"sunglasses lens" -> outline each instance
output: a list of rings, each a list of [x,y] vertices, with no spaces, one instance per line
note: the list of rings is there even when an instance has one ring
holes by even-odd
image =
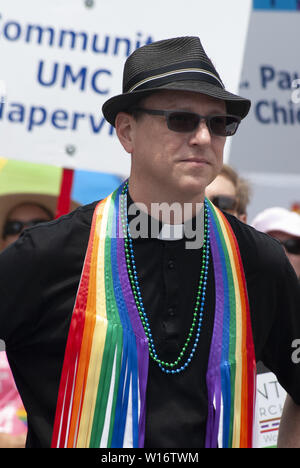
[[[215,116],[210,119],[210,124],[211,132],[216,135],[223,136],[230,136],[234,135],[239,125],[239,119],[234,116]]]
[[[287,240],[282,242],[288,253],[299,255],[300,253],[300,239],[289,239]]]
[[[25,227],[31,227],[38,224],[43,223],[49,221],[45,219],[41,219],[37,218],[37,219],[30,220],[26,222],[24,222],[16,220],[7,221],[4,227],[3,232],[3,238],[4,238],[11,235],[19,235]]]
[[[5,237],[11,235],[15,235],[20,234],[24,226],[22,222],[16,221],[8,221],[5,225],[3,231],[3,237]]]
[[[168,116],[168,117],[167,121],[169,129],[176,132],[190,132],[196,129],[199,123],[200,119],[198,115],[193,113],[185,112],[171,112]]]
[[[234,211],[236,207],[236,201],[234,198],[226,196],[216,196],[211,199],[212,202],[215,206],[224,211]]]
[[[172,112],[167,116],[167,121],[169,129],[176,132],[182,132],[182,133],[194,131],[198,126],[200,121],[200,117],[198,114],[186,112]],[[231,136],[235,133],[237,129],[239,124],[239,119],[234,116],[219,115],[221,116],[213,116],[210,118],[208,118],[208,124],[210,128],[212,134],[220,136]]]

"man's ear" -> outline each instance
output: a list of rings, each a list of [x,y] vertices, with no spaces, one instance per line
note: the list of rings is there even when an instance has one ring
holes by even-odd
[[[117,135],[120,141],[126,152],[131,154],[133,150],[133,130],[134,120],[133,116],[127,113],[123,112],[119,112],[116,117],[115,122],[115,127]]]

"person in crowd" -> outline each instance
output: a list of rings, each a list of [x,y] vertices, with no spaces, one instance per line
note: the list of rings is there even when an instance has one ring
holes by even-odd
[[[22,402],[16,387],[9,365],[5,351],[1,349],[0,354],[1,389],[0,394],[0,418],[1,422],[0,435],[0,448],[21,448],[25,446],[27,427],[24,422],[26,415]],[[25,228],[36,224],[54,219],[54,215],[50,208],[34,201],[30,201],[30,197],[22,201],[18,200],[18,205],[12,207],[6,214],[5,207],[2,206],[2,218],[3,222],[0,226],[1,232],[1,248],[4,249],[16,241]]]
[[[294,269],[300,284],[300,216],[297,212],[293,212],[283,207],[272,207],[264,210],[255,216],[252,222],[252,226],[258,230],[265,233],[278,240],[281,244],[290,262]],[[269,370],[262,362],[258,362],[258,373],[262,373],[269,372]]]
[[[250,201],[250,184],[243,178],[239,177],[238,173],[232,167],[227,164],[224,164],[219,175],[214,180],[206,189],[206,195],[214,204],[214,205],[223,210],[238,217],[242,221],[246,223],[247,221],[247,207]]]
[[[252,222],[252,225],[258,230],[268,234],[279,241],[283,247],[290,262],[294,269],[299,280],[300,280],[300,215],[285,208],[281,207],[272,207],[264,210],[256,216]]]
[[[2,343],[0,343],[0,423],[0,448],[24,448],[25,446],[27,430],[26,417],[26,413],[21,399],[16,387]]]
[[[50,221],[54,219],[54,214],[47,207],[35,202],[25,201],[13,207],[7,215],[3,226],[2,227],[2,247],[3,249],[7,247],[17,240],[24,229],[45,222]]]
[[[0,448],[20,448],[25,447],[26,436],[27,432],[26,415],[24,408],[13,378],[4,348],[5,344],[0,351]],[[9,197],[7,196],[2,199],[2,207],[0,198],[0,205],[2,209],[2,213],[0,226],[1,234],[1,249],[5,249],[10,245],[17,240],[25,228],[33,226],[39,223],[46,222],[54,219],[53,207],[53,203],[48,203],[51,198],[47,199],[47,204],[43,205],[35,199],[31,199],[29,195],[17,196],[13,195]]]
[[[114,126],[121,145],[131,156],[130,178],[104,200],[79,208],[72,213],[57,220],[27,229],[15,243],[3,251],[0,257],[0,330],[28,416],[29,426],[27,447],[133,447],[156,448],[247,447],[252,446],[255,369],[255,360],[263,358],[289,394],[281,441],[284,446],[300,445],[300,367],[291,360],[291,344],[300,333],[299,285],[295,274],[278,242],[217,208],[205,198],[205,190],[222,169],[225,139],[234,135],[250,108],[250,101],[227,90],[198,37],[178,37],[155,42],[135,50],[125,62],[122,93],[107,100],[102,107],[104,117]],[[144,232],[154,222],[164,229],[166,207],[174,209],[169,223],[179,225],[181,210],[182,235],[171,240]],[[134,208],[137,204],[146,221],[139,235]],[[186,231],[186,224],[198,227],[192,234]],[[163,204],[161,213],[152,210]]]

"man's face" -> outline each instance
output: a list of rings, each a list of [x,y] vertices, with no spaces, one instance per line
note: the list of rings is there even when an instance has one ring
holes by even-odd
[[[295,271],[298,278],[300,279],[300,254],[289,253],[285,247],[285,251],[288,258]],[[289,239],[294,239],[295,237],[292,236],[286,233],[279,231],[269,231],[268,234],[280,241],[283,242]],[[296,238],[297,239],[299,240],[299,238]]]
[[[222,166],[225,137],[211,135],[206,125],[205,121],[201,121],[197,129],[189,133],[178,133],[168,129],[165,116],[157,116],[141,114],[136,121],[131,115],[130,143],[125,149],[132,154],[132,169],[130,179],[130,184],[140,184],[141,190],[146,191],[148,187],[152,187],[152,191],[157,199],[162,199],[166,201],[189,201],[196,198],[203,200],[205,187],[216,177]],[[165,92],[156,93],[145,99],[139,106],[147,109],[166,110],[178,110],[194,112],[206,116],[214,114],[226,114],[225,102],[197,93],[164,91]]]

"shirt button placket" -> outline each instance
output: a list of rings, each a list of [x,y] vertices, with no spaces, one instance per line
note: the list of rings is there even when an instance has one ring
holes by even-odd
[[[165,314],[164,325],[167,336],[174,337],[174,333],[177,334],[178,332],[177,328],[176,311],[176,306],[178,290],[179,285],[178,282],[178,274],[176,266],[176,258],[172,255],[167,258],[165,263],[166,293],[167,293],[165,305]]]

